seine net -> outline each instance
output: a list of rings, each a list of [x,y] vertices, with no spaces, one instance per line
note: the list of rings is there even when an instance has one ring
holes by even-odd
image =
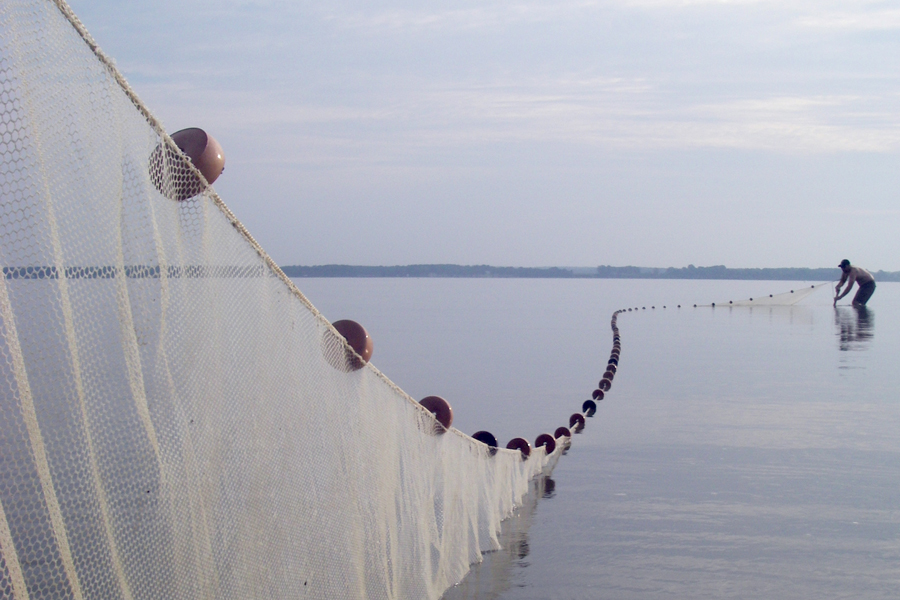
[[[714,306],[791,306],[803,300],[819,289],[830,284],[828,282],[812,285],[802,285],[786,292],[775,294],[764,294],[760,296],[741,300],[732,300],[714,303]]]
[[[348,369],[345,343],[257,245],[167,137],[61,0],[4,0],[0,5],[0,228],[0,409],[0,599],[55,598],[436,598],[488,550],[497,548],[500,523],[527,491],[529,480],[557,458],[539,448],[525,461],[518,451],[496,451],[454,430],[436,436],[433,417],[374,368]]]

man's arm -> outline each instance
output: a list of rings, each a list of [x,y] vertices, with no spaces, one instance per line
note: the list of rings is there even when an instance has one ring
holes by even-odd
[[[845,273],[841,281],[835,291],[839,291],[841,284],[846,278],[847,282],[846,289],[839,295],[834,298],[834,303],[836,306],[836,302],[848,294],[853,286],[856,280],[856,272],[851,272],[849,276]]]
[[[835,289],[835,293],[837,294],[840,290],[841,286],[844,284],[848,277],[848,274],[842,271],[842,276]]]

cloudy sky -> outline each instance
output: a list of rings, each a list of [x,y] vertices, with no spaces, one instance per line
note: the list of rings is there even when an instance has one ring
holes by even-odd
[[[900,270],[900,4],[851,0],[555,0],[531,1],[274,0],[70,0],[74,10],[170,132],[196,125],[215,135],[225,149],[228,164],[215,189],[279,264],[376,264],[446,263],[545,266],[637,265],[642,266],[728,265],[733,267],[832,266],[845,257],[871,269]]]

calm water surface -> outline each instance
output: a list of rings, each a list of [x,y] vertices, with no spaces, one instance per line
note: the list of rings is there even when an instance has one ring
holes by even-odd
[[[827,287],[795,307],[686,308],[690,306],[783,292],[805,284],[787,282],[438,279],[298,279],[297,284],[329,319],[350,318],[365,324],[376,342],[373,363],[414,397],[441,394],[455,407],[455,426],[468,433],[487,428],[503,443],[514,436],[534,437],[564,424],[589,396],[603,372],[611,347],[610,315],[618,307],[647,307],[619,317],[623,353],[611,392],[549,477],[535,482],[533,492],[503,532],[505,548],[491,555],[445,598],[547,599],[740,598],[897,598],[900,587],[900,397],[900,284],[880,283],[867,312],[832,305]]]

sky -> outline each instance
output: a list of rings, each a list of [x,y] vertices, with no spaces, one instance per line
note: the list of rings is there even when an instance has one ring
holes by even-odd
[[[276,0],[70,0],[73,10],[169,132],[201,126],[223,145],[227,167],[214,188],[265,249],[280,265],[457,263],[514,266],[625,266],[831,267],[844,258],[873,270],[900,270],[900,6],[897,2],[757,0],[334,1]]]

